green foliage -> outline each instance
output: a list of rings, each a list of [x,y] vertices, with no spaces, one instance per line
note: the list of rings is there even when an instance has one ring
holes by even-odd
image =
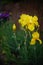
[[[22,65],[22,64],[25,65],[25,64],[33,64],[34,65],[40,64],[42,61],[43,60],[43,44],[42,45],[38,44],[39,42],[38,41],[36,45],[33,45],[33,46],[29,45],[29,43],[28,43],[30,39],[29,39],[29,35],[27,35],[27,38],[25,37],[26,36],[25,31],[22,30],[17,30],[17,31],[15,31],[15,34],[14,31],[13,32],[12,25],[14,25],[12,23],[8,23],[9,21],[6,22],[7,22],[3,24],[0,26],[0,40],[1,42],[0,42],[0,46],[1,47],[0,49],[2,54],[4,52],[5,55],[6,55],[6,59],[7,59],[7,61],[15,61],[19,65],[19,64]],[[27,39],[25,40],[25,39]],[[27,32],[28,33],[28,32]],[[30,38],[31,38],[31,37]],[[27,41],[26,41],[27,40]],[[26,42],[26,43],[25,43]]]

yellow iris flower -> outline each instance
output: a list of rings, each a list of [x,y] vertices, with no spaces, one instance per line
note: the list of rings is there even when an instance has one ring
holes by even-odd
[[[37,15],[36,17],[35,15],[34,17],[26,14],[22,14],[20,17],[20,19],[18,20],[22,27],[27,26],[27,29],[31,30],[29,31],[34,31],[35,30],[35,26],[39,26],[38,19]]]
[[[32,39],[30,43],[30,45],[34,45],[36,42],[37,39],[40,43],[41,45],[42,43],[42,42],[39,38],[39,33],[38,32],[34,32],[32,35]]]

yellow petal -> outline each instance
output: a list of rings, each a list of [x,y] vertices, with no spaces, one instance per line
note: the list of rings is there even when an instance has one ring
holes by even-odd
[[[32,38],[30,44],[31,45],[35,45],[36,41],[36,40]]]
[[[37,18],[39,17],[35,16],[33,17],[34,21],[37,21],[39,19]]]
[[[37,40],[38,38],[39,40],[39,33],[38,32],[34,32],[32,35],[33,38]]]
[[[39,39],[38,39],[40,43],[41,45],[42,43],[43,42]]]
[[[34,31],[35,28],[33,24],[29,24],[28,27],[28,28],[30,31]]]

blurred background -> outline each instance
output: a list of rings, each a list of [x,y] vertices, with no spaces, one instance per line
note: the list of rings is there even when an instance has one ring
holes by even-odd
[[[12,12],[12,20],[16,22],[18,19],[20,15],[20,14],[25,13],[30,15],[34,15],[32,16],[37,15],[38,16],[40,25],[40,31],[43,31],[43,0],[38,1],[40,0],[0,0],[0,12],[4,11],[2,12],[6,11],[4,12]]]
[[[11,12],[12,14],[12,20],[16,22],[18,19],[20,15],[20,14],[25,13],[33,16],[36,15],[38,16],[40,25],[40,30],[43,31],[43,0],[38,1],[40,0],[0,0],[0,12],[3,12],[1,11],[6,12]]]

